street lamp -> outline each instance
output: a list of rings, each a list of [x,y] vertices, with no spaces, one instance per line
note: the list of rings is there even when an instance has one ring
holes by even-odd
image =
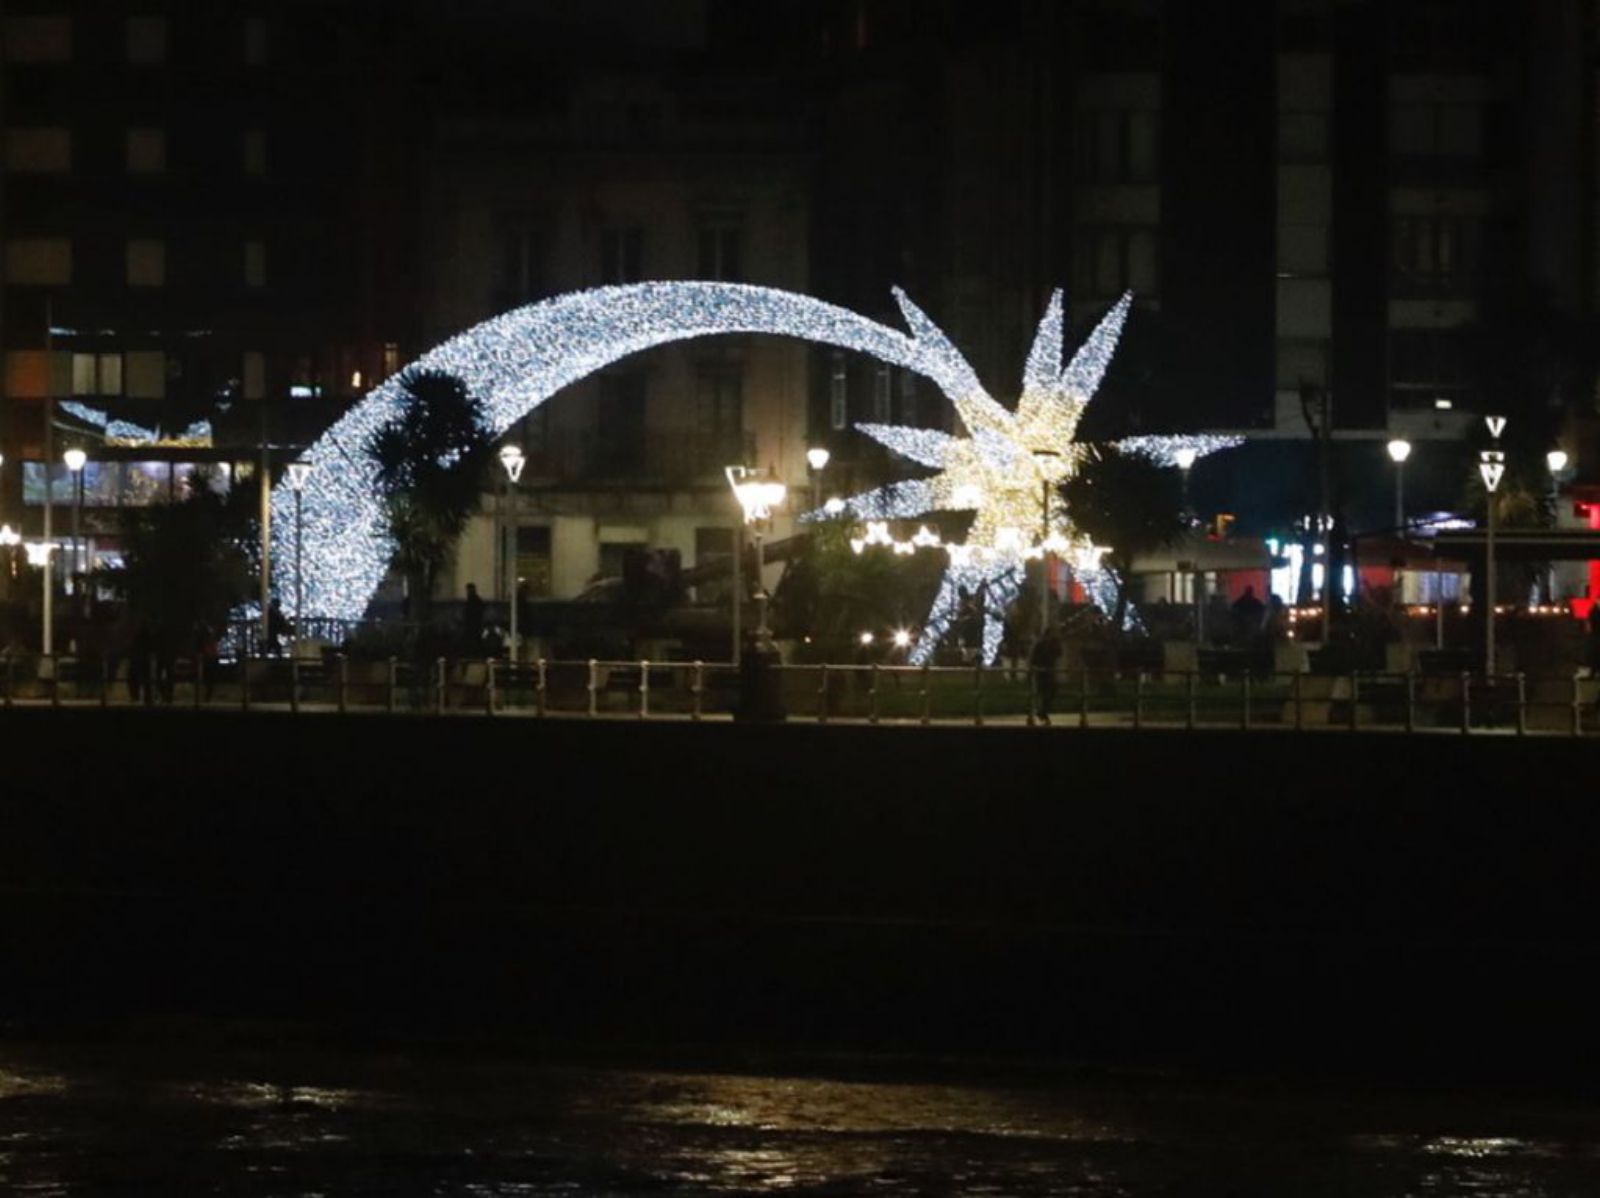
[[[764,470],[733,466],[726,468],[725,473],[742,510],[744,523],[752,532],[756,554],[756,593],[758,617],[758,641],[765,648],[771,643],[767,621],[767,597],[763,581],[763,533],[771,519],[773,508],[780,506],[786,498],[787,488],[770,467]],[[736,584],[734,602],[737,611],[742,583],[739,567],[740,546],[736,544],[734,562]],[[735,642],[735,664],[739,661],[739,647]]]
[[[1506,424],[1506,418],[1497,416],[1486,416],[1485,421],[1496,448],[1480,451],[1478,468],[1486,493],[1485,584],[1485,680],[1492,683],[1495,667],[1495,626],[1496,586],[1494,557],[1496,520],[1494,496],[1503,477],[1505,468],[1505,454],[1498,448],[1500,436]]]
[[[512,490],[519,480],[527,462],[523,451],[516,443],[501,446],[498,457],[505,474],[505,485],[502,495],[502,523],[500,534],[502,561],[501,589],[508,595],[510,611],[509,658],[514,664],[518,659],[519,581],[516,570],[516,537],[513,524],[507,514],[510,510]],[[505,582],[509,573],[509,585]]]
[[[83,502],[83,474],[87,461],[87,454],[82,448],[73,447],[64,451],[63,460],[74,481],[74,500],[72,534],[72,557],[69,564],[71,593],[80,594],[78,580],[85,571],[80,564],[80,554],[82,550],[81,533],[81,517]]]
[[[1559,448],[1555,448],[1547,452],[1546,457],[1547,466],[1550,474],[1550,493],[1552,520],[1559,525],[1560,482],[1570,460],[1567,452]],[[1553,561],[1549,565],[1546,580],[1545,601],[1553,605],[1556,600],[1555,565]]]
[[[295,460],[286,466],[287,477],[295,502],[295,625],[297,636],[303,637],[305,633],[303,602],[302,546],[303,532],[303,490],[314,465],[306,460]]]
[[[1395,467],[1395,527],[1397,532],[1405,526],[1403,489],[1404,467],[1412,451],[1412,443],[1402,438],[1394,438],[1387,443],[1387,452]]]
[[[815,512],[821,505],[821,490],[822,474],[831,459],[831,452],[825,447],[814,447],[807,450],[806,457],[811,474],[812,484],[811,508]]]
[[[1186,522],[1192,522],[1193,515],[1190,498],[1190,473],[1199,455],[1197,449],[1191,446],[1183,446],[1174,451],[1174,460],[1181,472],[1183,516]]]

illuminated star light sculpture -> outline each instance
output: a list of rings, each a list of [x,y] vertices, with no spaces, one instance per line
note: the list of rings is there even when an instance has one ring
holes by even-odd
[[[999,650],[1005,612],[1023,584],[1026,559],[1048,552],[1069,560],[1086,591],[1105,610],[1114,606],[1117,579],[1100,561],[1102,552],[1072,523],[1059,487],[1075,474],[1093,450],[1074,438],[1080,418],[1102,381],[1129,311],[1131,292],[1116,303],[1063,367],[1063,304],[1059,289],[1052,296],[1025,365],[1022,392],[1014,412],[994,402],[975,382],[963,390],[945,389],[968,436],[960,437],[933,430],[873,424],[856,426],[901,456],[939,471],[931,477],[888,485],[845,500],[847,510],[858,518],[878,521],[919,516],[937,510],[969,510],[976,513],[964,544],[948,546],[950,560],[923,632],[909,658],[916,665],[928,661],[958,615],[963,595],[984,594],[983,658],[991,663]],[[1172,466],[1180,449],[1191,449],[1199,456],[1241,443],[1242,438],[1214,435],[1133,437],[1115,444],[1119,450]]]
[[[604,287],[558,296],[488,320],[428,352],[411,369],[455,374],[483,404],[490,432],[498,435],[563,388],[628,355],[671,342],[717,334],[763,334],[794,337],[864,353],[926,377],[950,398],[970,435],[965,440],[929,430],[878,428],[878,437],[918,462],[944,467],[938,477],[896,484],[850,501],[856,515],[880,518],[965,506],[980,511],[979,537],[953,549],[947,589],[988,578],[1014,588],[1021,566],[989,557],[1004,529],[1035,527],[1040,509],[1040,478],[1066,478],[1085,450],[1071,443],[1071,426],[1102,376],[1130,300],[1121,301],[1065,369],[1060,370],[1061,302],[1057,292],[1029,359],[1024,396],[1015,414],[988,397],[969,364],[927,316],[898,289],[894,291],[911,335],[811,297],[776,289],[732,283],[680,281]],[[377,430],[402,412],[402,375],[384,381],[345,414],[301,458],[314,466],[303,489],[303,579],[307,614],[358,621],[387,570],[392,551],[369,444]],[[291,597],[294,497],[285,480],[273,490],[274,592]],[[1041,467],[1030,454],[1037,448],[1060,447],[1061,458]],[[925,658],[948,623],[947,618],[917,645]],[[1071,546],[1093,552],[1079,536]]]

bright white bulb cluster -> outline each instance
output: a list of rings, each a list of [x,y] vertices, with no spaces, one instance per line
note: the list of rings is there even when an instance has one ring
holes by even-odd
[[[950,562],[911,661],[927,661],[957,616],[964,593],[984,597],[984,660],[998,653],[1005,611],[1022,585],[1025,558],[1044,549],[1078,563],[1084,583],[1101,594],[1114,592],[1114,578],[1099,566],[1096,548],[1071,522],[1058,493],[1090,453],[1074,436],[1079,418],[1105,375],[1132,300],[1125,294],[1064,366],[1062,293],[1053,293],[1025,366],[1022,393],[1014,411],[993,400],[946,335],[898,288],[894,293],[911,335],[808,296],[751,285],[688,281],[633,284],[571,293],[512,311],[474,327],[422,356],[411,369],[456,375],[483,405],[489,431],[497,436],[561,389],[628,355],[675,341],[720,334],[754,333],[793,337],[864,353],[932,380],[950,400],[967,436],[887,425],[862,425],[862,430],[899,454],[939,472],[930,478],[897,482],[847,499],[837,514],[882,524],[888,543],[887,522],[943,510],[975,512],[965,544],[948,546]],[[325,433],[303,457],[315,467],[302,492],[304,588],[309,614],[359,620],[386,571],[391,554],[369,443],[378,429],[401,413],[402,379],[397,375],[378,386]],[[293,495],[282,483],[273,494],[275,590],[292,596]],[[1128,450],[1157,458],[1198,442],[1205,453],[1235,439],[1130,438]]]
[[[1223,450],[1233,448],[1243,444],[1245,440],[1243,436],[1214,434],[1186,434],[1182,435],[1153,435],[1129,437],[1115,443],[1115,447],[1122,453],[1143,457],[1161,466],[1180,467],[1190,453],[1194,456],[1189,461]]]

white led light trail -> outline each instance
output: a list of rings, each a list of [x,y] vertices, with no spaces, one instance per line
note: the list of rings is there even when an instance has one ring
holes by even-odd
[[[903,481],[845,500],[845,512],[863,520],[884,521],[944,510],[971,510],[977,513],[965,545],[948,545],[951,561],[911,660],[926,660],[954,619],[961,592],[985,594],[984,656],[991,661],[998,649],[1004,610],[1021,585],[1026,549],[1002,539],[1041,528],[1043,496],[1049,493],[1048,542],[1088,565],[1094,548],[1062,511],[1056,486],[1074,473],[1090,449],[1072,439],[1079,418],[1103,377],[1132,299],[1127,295],[1115,305],[1069,362],[1062,366],[1062,299],[1054,293],[1025,367],[1023,393],[1014,411],[990,398],[969,364],[931,320],[899,288],[893,291],[911,335],[811,297],[764,287],[716,282],[656,282],[586,290],[529,305],[480,324],[422,356],[410,369],[455,374],[484,406],[490,432],[498,435],[560,390],[619,359],[662,344],[709,335],[751,333],[794,337],[868,354],[926,377],[950,398],[967,436],[926,430],[867,424],[861,429],[911,460],[940,471],[931,478]],[[401,413],[401,375],[384,381],[341,418],[302,457],[314,466],[303,492],[303,569],[307,611],[321,616],[358,620],[385,574],[391,551],[368,444],[378,429]],[[292,596],[293,494],[284,482],[273,490],[275,592]]]

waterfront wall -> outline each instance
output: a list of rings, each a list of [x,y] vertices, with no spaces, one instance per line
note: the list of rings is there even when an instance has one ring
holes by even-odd
[[[0,812],[2,1013],[25,1017],[159,1010],[516,1025],[535,1035],[1019,1052],[1106,1059],[1411,1053],[1438,1062],[1460,1055],[1502,1069],[1596,1064],[1584,979],[1597,963],[1600,748],[1547,738],[630,723],[21,709],[0,714],[7,763]]]

